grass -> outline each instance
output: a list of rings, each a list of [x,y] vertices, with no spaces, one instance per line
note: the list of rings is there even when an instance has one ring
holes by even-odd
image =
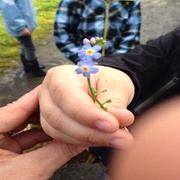
[[[38,25],[34,32],[33,33],[33,38],[37,46],[38,45],[43,45],[45,42],[43,40],[49,33],[53,28],[54,17],[56,12],[57,7],[59,3],[59,0],[52,0],[54,1],[46,0],[33,0],[37,13]],[[10,36],[6,31],[3,25],[1,14],[0,17],[0,38],[1,36],[0,45],[0,73],[1,73],[5,72],[7,68],[13,68],[18,66],[19,56],[19,44],[16,38]]]

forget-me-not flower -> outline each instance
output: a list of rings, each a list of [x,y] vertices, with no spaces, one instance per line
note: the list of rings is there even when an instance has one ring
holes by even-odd
[[[101,53],[99,52],[97,52],[101,50],[101,46],[97,45],[93,46],[93,47],[89,44],[85,44],[87,45],[83,45],[83,47],[78,51],[78,55],[82,60],[86,60],[89,61],[95,59],[97,59],[101,57]]]
[[[101,108],[106,111],[107,111],[107,108],[103,105],[112,101],[110,100],[108,100],[103,103],[100,102],[97,98],[97,94],[99,93],[96,89],[92,87],[90,79],[91,74],[96,74],[99,70],[98,68],[93,65],[98,64],[92,60],[95,59],[97,59],[101,57],[102,55],[99,51],[103,48],[100,46],[103,46],[105,42],[103,39],[104,38],[91,38],[91,40],[84,38],[83,41],[83,47],[78,51],[78,55],[80,59],[81,60],[77,63],[78,67],[75,70],[77,74],[82,74],[85,78],[86,76],[90,92],[94,101],[98,103]],[[104,90],[100,92],[104,92],[107,90]]]
[[[98,72],[98,68],[94,67],[95,63],[96,62],[89,60],[91,61],[79,61],[77,64],[79,67],[75,69],[76,73],[79,74],[83,74],[84,77],[89,78],[90,78],[91,73],[92,74],[96,74]]]

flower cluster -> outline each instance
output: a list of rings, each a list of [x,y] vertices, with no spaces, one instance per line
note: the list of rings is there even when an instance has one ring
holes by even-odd
[[[101,50],[101,46],[97,45],[93,46],[93,47],[89,44],[84,44],[86,45],[82,45],[84,46],[79,50],[78,55],[80,58],[81,60],[76,64],[80,67],[76,69],[76,71],[79,75],[80,74],[82,73],[84,77],[90,78],[90,74],[93,73],[94,73],[94,74],[98,72],[98,68],[94,67],[92,67],[96,64],[93,60],[93,59],[97,59],[101,57],[101,53],[97,51],[100,51]]]
[[[99,92],[91,86],[90,78],[91,74],[95,74],[100,70],[96,67],[95,66],[97,63],[92,60],[94,59],[98,59],[103,55],[99,52],[102,48],[103,45],[104,47],[105,41],[104,42],[103,38],[91,38],[90,40],[86,38],[83,40],[83,44],[84,44],[80,50],[78,51],[78,55],[80,59],[81,60],[77,63],[78,67],[75,70],[77,74],[81,74],[85,77],[87,78],[88,84],[93,100],[98,103],[103,110],[107,110],[106,106],[105,108],[104,105],[105,103],[109,103],[112,101],[110,100],[105,101],[107,102],[102,103],[97,99],[97,95]],[[104,92],[107,90],[104,90],[100,92]]]
[[[101,38],[99,37],[92,37],[90,40],[86,38],[83,39],[83,44],[88,44],[95,45],[99,45],[102,46],[100,47],[105,46],[106,42],[101,36]]]

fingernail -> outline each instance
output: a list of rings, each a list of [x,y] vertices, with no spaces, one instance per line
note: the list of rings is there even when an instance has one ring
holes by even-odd
[[[114,147],[115,148],[121,149],[123,147],[124,143],[124,138],[119,138],[121,139],[114,139],[110,141],[110,146]]]
[[[111,127],[109,123],[110,122],[104,121],[99,121],[101,120],[97,121],[93,124],[100,130],[105,131],[109,131]]]

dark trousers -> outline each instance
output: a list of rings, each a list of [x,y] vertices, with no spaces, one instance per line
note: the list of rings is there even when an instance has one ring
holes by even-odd
[[[18,42],[19,41],[21,49],[21,55],[22,55],[26,58],[24,59],[28,61],[32,61],[36,59],[37,59],[35,52],[35,46],[32,38],[31,35],[27,35],[29,36],[25,36],[17,37]]]

